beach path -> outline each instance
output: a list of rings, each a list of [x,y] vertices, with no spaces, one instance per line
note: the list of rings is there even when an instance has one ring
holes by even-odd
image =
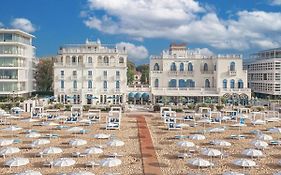
[[[149,128],[147,127],[147,123],[145,117],[142,115],[138,115],[140,116],[136,116],[138,126],[138,130],[140,143],[140,148],[142,156],[143,166],[144,174],[147,175],[162,175],[162,174],[157,157],[156,152],[154,148],[153,142],[151,136]]]

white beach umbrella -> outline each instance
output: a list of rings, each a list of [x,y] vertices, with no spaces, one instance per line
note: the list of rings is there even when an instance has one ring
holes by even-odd
[[[87,141],[82,139],[73,139],[69,141],[69,145],[73,147],[76,147],[81,146],[87,144]]]
[[[38,122],[40,120],[37,119],[30,118],[22,120],[24,122],[28,122],[29,123],[34,122]]]
[[[12,139],[0,139],[0,146],[5,146],[10,145],[14,143],[14,140]]]
[[[267,141],[273,140],[272,136],[265,134],[262,134],[258,135],[256,139],[260,140]]]
[[[281,128],[278,128],[274,127],[276,128],[271,128],[270,127],[269,132],[274,133],[281,133]]]
[[[67,132],[74,133],[78,133],[82,130],[84,130],[84,128],[82,127],[71,127],[73,128],[69,128],[67,131]]]
[[[107,139],[111,137],[111,135],[110,134],[106,134],[101,133],[93,135],[94,138],[99,139]]]
[[[26,138],[36,138],[41,137],[41,134],[36,132],[32,132],[28,134],[26,134]]]
[[[123,146],[125,143],[123,141],[115,139],[112,140],[108,142],[107,143],[108,146],[112,146],[116,147]]]
[[[220,140],[216,139],[216,140],[211,141],[211,143],[217,146],[222,147],[227,147],[231,146],[231,143],[224,140]]]
[[[21,127],[15,126],[11,126],[4,128],[1,130],[8,131],[18,131],[22,129]]]
[[[259,157],[263,156],[263,155],[262,151],[255,149],[246,149],[241,153],[244,155],[249,156],[253,158],[254,157]]]
[[[53,122],[45,122],[44,121],[43,126],[59,126],[60,124]]]
[[[245,167],[252,167],[256,166],[256,163],[253,161],[249,159],[237,159],[233,161],[233,165],[234,164],[238,166]]]
[[[194,147],[196,145],[192,142],[186,141],[181,141],[177,143],[177,146],[182,147],[188,147],[186,148],[190,147]]]
[[[221,133],[225,131],[225,128],[221,127],[217,127],[215,128],[210,128],[208,131],[208,132],[213,133]]]
[[[29,159],[20,157],[15,157],[17,158],[13,158],[5,162],[4,165],[11,167],[16,167],[25,165],[29,163]]]
[[[209,161],[201,158],[195,158],[193,159],[188,160],[188,163],[194,166],[203,167],[209,167],[214,165]]]
[[[93,173],[85,171],[80,171],[78,172],[74,172],[67,174],[70,175],[95,175]]]
[[[268,145],[266,142],[265,142],[261,140],[255,140],[250,143],[258,149],[264,149],[269,146]]]
[[[88,148],[82,153],[89,154],[98,154],[103,153],[103,150],[100,148],[94,147],[90,147],[92,148]]]
[[[15,174],[18,175],[42,175],[39,171],[28,170],[26,171]]]
[[[199,134],[193,134],[195,135],[190,135],[188,138],[192,140],[203,140],[207,138],[203,135]]]
[[[53,166],[58,167],[68,167],[73,165],[77,162],[76,161],[70,158],[60,158],[58,159],[53,162]]]
[[[50,140],[46,139],[39,139],[35,140],[30,144],[35,146],[49,144],[50,142]]]
[[[44,154],[58,154],[63,152],[63,150],[61,148],[57,147],[48,147],[50,148],[46,148],[42,151],[43,153]]]
[[[248,125],[241,123],[237,123],[230,126],[235,127],[240,127],[238,128],[243,127],[247,126]]]
[[[217,150],[218,149],[206,148],[208,149],[203,149],[201,153],[204,155],[211,157],[216,157],[221,155],[222,154],[221,151]]]
[[[120,159],[114,158],[108,158],[104,159],[100,161],[100,165],[104,167],[112,167],[120,165],[122,162]]]
[[[4,147],[0,149],[0,155],[8,155],[20,152],[20,149],[17,147]]]
[[[223,175],[246,175],[244,173],[236,172],[224,172]]]

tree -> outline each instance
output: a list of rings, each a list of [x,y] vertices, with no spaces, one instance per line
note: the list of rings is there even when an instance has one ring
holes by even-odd
[[[53,86],[54,73],[53,72],[53,65],[54,63],[53,58],[47,58],[45,59],[40,59],[40,60],[36,67],[35,78],[37,86],[37,90],[40,91],[51,91],[53,90],[52,86]]]
[[[135,69],[135,64],[132,62],[128,60],[127,65],[127,84],[130,85],[133,83],[134,79],[135,70],[136,68]]]
[[[139,65],[136,69],[137,71],[142,73],[141,78],[141,83],[144,84],[148,84],[149,82],[149,64],[142,64],[144,65]]]

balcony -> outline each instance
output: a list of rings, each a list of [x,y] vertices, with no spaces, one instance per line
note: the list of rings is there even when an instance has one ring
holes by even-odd
[[[159,70],[158,71],[154,70],[153,70],[152,73],[155,74],[160,74],[164,72]]]
[[[110,63],[97,63],[97,66],[101,66],[102,67],[106,66],[110,66]]]
[[[172,76],[193,76],[193,71],[168,71],[168,74]]]
[[[162,96],[162,95],[173,96],[218,96],[219,94],[217,90],[218,89],[212,88],[157,88],[153,87],[152,89],[152,93],[155,95]]]
[[[229,70],[228,73],[229,71],[229,76],[236,76],[236,71],[233,71]]]

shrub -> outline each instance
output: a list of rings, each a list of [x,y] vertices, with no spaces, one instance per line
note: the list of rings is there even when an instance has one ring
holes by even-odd
[[[220,111],[225,107],[222,105],[217,105],[216,108],[219,112]]]
[[[195,105],[194,104],[190,104],[189,106],[188,104],[188,109],[193,110],[195,109]]]
[[[88,111],[89,110],[91,106],[89,105],[84,105],[83,107],[83,111]]]
[[[179,109],[175,109],[176,112],[183,112],[183,109],[177,108]]]
[[[65,105],[65,111],[71,111],[71,109],[72,105]]]
[[[158,105],[154,105],[153,107],[153,111],[156,112],[160,111],[160,106]]]
[[[56,103],[54,106],[55,109],[60,109],[64,107],[65,106],[61,103]]]

